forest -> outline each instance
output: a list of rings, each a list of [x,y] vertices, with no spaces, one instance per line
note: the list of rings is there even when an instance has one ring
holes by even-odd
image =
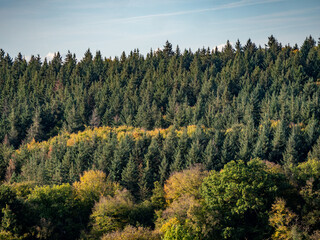
[[[89,48],[80,61],[69,51],[64,59],[58,51],[50,61],[34,54],[28,62],[20,53],[14,59],[1,48],[0,51],[0,240],[21,239],[104,239],[156,240],[253,239],[297,239],[320,240],[320,41],[308,35],[301,46],[283,45],[271,34],[265,46],[258,46],[249,39],[244,45],[238,40],[233,46],[229,40],[222,49],[199,48],[195,53],[189,49],[181,50],[167,41],[162,49],[152,50],[144,56],[136,49],[127,54],[123,52],[120,57],[106,58],[98,51],[93,55]]]

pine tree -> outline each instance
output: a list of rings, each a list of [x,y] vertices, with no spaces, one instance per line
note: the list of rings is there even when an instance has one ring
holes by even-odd
[[[110,172],[112,159],[114,158],[114,153],[118,143],[116,134],[113,134],[109,133],[106,142],[102,141],[97,147],[94,153],[93,158],[93,163],[97,169],[102,171],[106,173],[108,175]]]
[[[177,146],[175,150],[173,162],[171,163],[170,168],[171,173],[175,171],[178,171],[183,170],[186,164],[186,156],[188,151],[189,145],[189,137],[187,133],[187,128],[184,128],[183,132],[178,141]]]
[[[144,159],[143,167],[142,170],[142,174],[140,178],[139,185],[139,191],[140,199],[144,200],[150,196],[150,191],[152,188],[154,180],[152,170],[148,159]]]
[[[166,158],[168,166],[169,165],[173,162],[176,146],[177,148],[177,138],[176,129],[173,127],[171,127],[169,132],[164,140],[163,145],[163,147],[161,153],[162,156],[161,157],[163,161],[164,157]]]
[[[38,142],[42,139],[43,135],[41,121],[40,112],[40,108],[36,108],[33,119],[32,120],[32,124],[29,129],[27,133],[27,138],[26,136],[27,142],[31,142],[33,139]]]
[[[163,51],[163,52],[166,57],[170,57],[174,55],[174,53],[172,49],[172,44],[167,40],[164,46]]]
[[[292,130],[291,134],[286,145],[286,148],[284,153],[283,154],[283,162],[286,164],[284,165],[289,165],[297,163],[300,160],[298,159],[297,144],[298,144],[297,139],[296,127],[293,127]]]
[[[307,141],[307,145],[311,147],[312,146],[313,146],[317,139],[319,135],[319,131],[318,122],[314,115],[313,115],[308,124],[306,127]]]
[[[181,154],[181,149],[177,148],[177,151],[174,156],[174,159],[171,165],[170,166],[170,173],[176,172],[182,170],[184,168],[184,164],[185,160],[184,160],[182,152]]]
[[[286,143],[286,136],[285,132],[284,121],[282,120],[281,119],[277,125],[276,131],[272,142],[272,149],[270,155],[270,161],[278,163],[281,163],[282,159],[282,155],[284,151]]]
[[[94,128],[99,127],[100,125],[100,118],[98,114],[97,108],[93,108],[95,109],[92,112],[92,114],[90,118],[90,126]]]
[[[263,122],[259,132],[258,137],[253,153],[253,157],[255,158],[259,157],[258,158],[265,160],[268,159],[269,154],[271,149],[270,138],[270,123],[268,118],[266,117]]]
[[[235,160],[236,154],[238,153],[239,149],[238,129],[233,128],[229,130],[231,131],[230,132],[226,132],[226,136],[224,140],[223,147],[222,145],[221,158],[222,164],[225,164],[231,161],[231,160]]]
[[[320,160],[320,137],[319,137],[316,142],[313,146],[311,151],[308,154],[308,158],[311,159],[315,159]]]
[[[70,109],[65,112],[66,116],[66,129],[70,132],[76,132],[83,129],[83,127],[80,115],[78,111],[80,109],[76,109],[75,105],[73,104]]]
[[[166,157],[166,155],[164,155],[161,161],[161,163],[159,167],[159,176],[160,180],[159,181],[162,186],[167,178],[168,178],[169,174],[169,165],[168,161]]]
[[[111,180],[119,182],[121,179],[121,174],[123,170],[126,166],[129,160],[132,147],[133,143],[132,139],[127,135],[118,143],[118,145],[114,153],[114,156],[111,162],[110,172]]]
[[[307,141],[304,137],[300,127],[297,123],[297,125],[292,126],[291,134],[286,145],[286,147],[285,151],[283,155],[283,160],[285,164],[296,164],[301,162],[306,158],[307,154],[308,148],[304,147],[307,145]]]
[[[10,160],[14,165],[14,162],[10,157],[13,152],[13,147],[9,145],[6,139],[8,138],[6,136],[2,144],[0,144],[0,179],[3,180],[5,178],[7,170],[10,165]],[[15,169],[15,166],[14,167]],[[11,176],[10,177],[11,179]]]
[[[137,166],[131,154],[128,162],[126,166],[122,172],[121,177],[121,184],[133,194],[133,196],[136,196],[137,198],[138,188],[138,175]]]
[[[67,182],[72,183],[74,179],[73,177],[70,178],[70,176],[71,166],[73,166],[73,163],[74,159],[73,152],[71,148],[68,148],[64,155],[62,160],[61,161],[61,174],[62,180],[63,182]],[[71,174],[72,175],[73,175],[73,173]]]
[[[192,142],[190,149],[187,156],[186,163],[186,167],[190,167],[197,163],[201,163],[202,161],[203,156],[202,155],[202,150],[201,146],[199,142],[199,140],[196,140]]]
[[[204,165],[205,165],[207,170],[218,170],[222,167],[221,163],[220,154],[221,142],[223,143],[221,140],[220,132],[218,130],[215,134],[215,135],[208,143],[205,149],[203,156],[204,160],[203,159]]]
[[[239,140],[239,159],[241,159],[245,161],[249,161],[250,160],[254,145],[253,147],[253,145],[255,141],[255,132],[253,119],[252,119],[248,121],[246,126],[241,129]]]
[[[150,178],[151,178],[155,181],[158,181],[159,179],[159,173],[158,175],[159,168],[161,161],[160,149],[161,145],[159,144],[161,140],[161,136],[160,135],[156,135],[158,136],[153,137],[150,144],[148,148],[148,150],[144,157],[144,162],[147,163],[148,163],[148,167],[150,172],[149,174],[151,175]],[[152,185],[150,182],[152,188],[153,183],[152,181]],[[150,186],[150,185],[148,186],[149,188]]]
[[[19,138],[18,140],[19,134],[16,126],[17,124],[17,120],[14,109],[10,112],[9,119],[8,118],[10,126],[8,134],[8,137],[9,143],[15,147],[17,147],[19,142]]]

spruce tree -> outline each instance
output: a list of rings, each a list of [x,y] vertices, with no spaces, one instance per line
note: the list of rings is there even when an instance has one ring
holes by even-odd
[[[114,153],[114,156],[111,162],[110,172],[111,180],[119,182],[121,179],[121,174],[123,170],[126,166],[129,160],[132,147],[133,143],[131,138],[127,135],[122,139],[120,140]]]
[[[121,177],[121,184],[133,194],[133,196],[136,196],[137,198],[138,188],[138,175],[137,166],[131,154],[128,162],[126,166],[122,172]]]
[[[177,145],[177,138],[176,129],[173,127],[171,127],[165,139],[164,138],[163,147],[161,153],[161,157],[163,161],[164,157],[166,158],[168,166],[169,165],[173,162],[175,152]]]
[[[235,160],[236,155],[239,151],[239,142],[238,131],[236,128],[233,128],[229,129],[229,132],[226,132],[226,136],[223,143],[221,154],[221,160],[222,164],[225,164],[231,161],[231,160]]]
[[[186,156],[188,151],[189,145],[189,137],[187,132],[187,128],[184,128],[182,133],[178,141],[177,146],[175,150],[173,162],[171,163],[170,168],[171,173],[175,171],[179,171],[183,169],[186,165]]]
[[[161,161],[160,149],[161,145],[159,144],[161,140],[161,136],[160,135],[156,135],[158,136],[153,137],[150,144],[148,148],[148,150],[144,157],[144,163],[148,163],[148,166],[150,174],[151,175],[150,178],[154,179],[154,181],[158,181],[159,179],[159,173],[158,175],[159,168]],[[153,181],[152,183],[153,186]]]
[[[19,134],[19,133],[16,126],[17,124],[17,120],[16,115],[14,109],[13,109],[10,114],[9,117],[9,122],[10,126],[8,134],[8,137],[9,143],[15,147],[17,147],[19,143],[19,138],[18,140]]]
[[[100,126],[100,115],[99,117],[98,112],[96,108],[94,108],[94,111],[93,109],[92,114],[90,118],[90,123],[89,123],[91,127],[95,128]]]
[[[311,151],[308,154],[308,158],[311,159],[315,159],[320,160],[320,137],[319,137],[316,142],[313,146]]]
[[[270,155],[270,161],[277,163],[281,163],[282,159],[282,155],[284,151],[286,143],[286,136],[285,132],[284,121],[282,120],[280,120],[277,125],[276,131],[275,132],[274,137],[272,141],[272,149]]]
[[[221,166],[219,156],[219,149],[217,145],[216,139],[215,137],[211,139],[210,140],[205,149],[203,156],[204,160],[203,159],[204,165],[205,165],[207,170],[218,170]]]
[[[170,173],[176,172],[182,170],[184,167],[185,160],[184,159],[183,153],[182,153],[180,148],[177,148],[176,152],[174,156],[174,159],[170,166]]]
[[[259,158],[264,160],[268,159],[271,148],[270,139],[270,123],[268,118],[264,118],[258,134],[258,138],[256,144],[254,148],[253,155],[254,158]]]
[[[27,142],[31,142],[33,139],[38,142],[41,140],[42,140],[43,135],[41,121],[40,112],[40,108],[36,108],[32,121],[32,123],[28,131],[27,132],[27,138],[26,136]]]
[[[253,147],[255,140],[255,132],[253,119],[250,119],[247,123],[247,125],[243,127],[240,133],[239,142],[239,159],[241,159],[245,161],[249,161],[252,156]]]
[[[168,178],[169,174],[169,164],[167,159],[165,155],[162,158],[159,168],[159,181],[162,186],[167,178]]]
[[[203,158],[202,153],[203,152],[201,146],[199,142],[199,140],[194,140],[191,145],[190,149],[186,158],[186,167],[190,167],[197,163],[201,163]]]
[[[140,178],[139,185],[139,191],[140,199],[143,200],[144,200],[150,196],[150,191],[152,188],[154,180],[154,176],[148,159],[144,159],[143,167],[142,170],[142,174]]]
[[[297,133],[296,127],[293,127],[292,130],[291,134],[286,145],[285,151],[283,154],[283,161],[285,164],[286,165],[291,165],[297,163],[299,160],[299,158],[297,150],[298,150],[297,147],[299,143],[297,141]]]

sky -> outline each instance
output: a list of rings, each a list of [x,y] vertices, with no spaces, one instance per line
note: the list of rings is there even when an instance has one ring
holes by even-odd
[[[89,47],[93,55],[98,49],[105,58],[119,56],[124,50],[126,54],[135,49],[139,49],[140,53],[145,55],[152,49],[162,48],[167,40],[175,47],[179,45],[180,49],[190,48],[193,52],[202,47],[221,48],[228,40],[233,44],[239,39],[243,46],[249,38],[258,45],[264,46],[267,42],[269,36],[274,35],[276,39],[284,45],[289,44],[293,46],[296,42],[300,47],[306,37],[310,35],[318,41],[320,34],[320,0],[112,0],[0,0],[0,47],[14,59],[20,51],[27,60],[32,55],[40,55],[42,59],[46,57],[50,60],[55,52],[59,51],[63,56],[69,51],[76,54],[79,61]]]

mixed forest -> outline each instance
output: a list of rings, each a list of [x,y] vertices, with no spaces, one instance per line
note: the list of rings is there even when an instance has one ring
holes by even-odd
[[[94,54],[88,49],[80,61],[70,51],[63,59],[58,51],[50,62],[35,55],[28,61],[20,54],[13,58],[0,48],[0,239],[149,239],[153,240],[234,239],[320,239],[320,42],[309,36],[301,46],[281,45],[274,36],[269,36],[266,46],[258,46],[250,40],[242,45],[239,40],[233,45],[228,41],[222,50],[203,48],[193,52],[189,49],[181,50],[167,41],[162,49],[152,50],[144,57],[137,49],[114,58],[104,58],[99,51]]]

